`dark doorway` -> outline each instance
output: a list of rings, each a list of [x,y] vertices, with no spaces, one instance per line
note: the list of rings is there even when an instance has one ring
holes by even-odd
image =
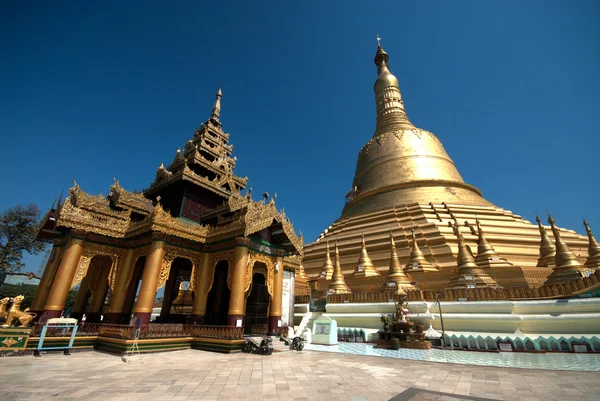
[[[177,257],[172,261],[169,277],[165,285],[161,307],[161,314],[158,320],[162,323],[185,323],[192,311],[194,296],[192,289],[188,287],[190,280],[193,266],[190,260],[185,258]]]
[[[252,279],[252,283],[249,296],[246,301],[246,313],[245,332],[248,334],[267,334],[268,328],[268,322],[267,317],[269,305],[269,296],[265,276],[260,273],[254,273]]]
[[[227,284],[228,266],[228,261],[219,261],[215,268],[213,284],[207,298],[207,306],[205,320],[205,325],[227,325],[227,320],[230,296],[230,291]]]
[[[140,256],[136,262],[133,268],[134,270],[130,281],[127,288],[127,293],[125,297],[123,308],[123,313],[121,317],[121,324],[130,324],[132,313],[133,308],[136,301],[137,296],[146,260],[146,256]]]

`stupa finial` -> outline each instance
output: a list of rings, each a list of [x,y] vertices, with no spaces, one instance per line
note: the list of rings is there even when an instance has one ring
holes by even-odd
[[[593,233],[587,221],[583,217],[583,223],[585,227],[588,238],[589,247],[588,248],[588,257],[584,265],[585,267],[594,268],[600,268],[600,245],[595,238]]]
[[[556,248],[555,263],[555,268],[577,268],[581,267],[581,265],[575,256],[570,250],[568,246],[561,237],[560,230],[556,225],[556,222],[548,210],[548,221],[551,226],[552,231],[555,239]]]
[[[555,248],[545,228],[543,227],[542,222],[539,216],[536,211],[536,219],[541,238],[540,247],[540,256],[538,260],[537,267],[549,267],[554,265],[554,260],[556,253]]]
[[[216,98],[212,111],[211,119],[212,118],[218,121],[220,114],[221,106],[222,90],[220,85],[219,88],[216,94]]]

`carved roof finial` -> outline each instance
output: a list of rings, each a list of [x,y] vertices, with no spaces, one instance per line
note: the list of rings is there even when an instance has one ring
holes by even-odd
[[[491,244],[487,240],[484,235],[479,219],[476,216],[476,224],[477,228],[478,242],[477,255],[475,259],[476,264],[480,267],[504,267],[513,266],[504,258],[500,257]]]
[[[398,257],[392,230],[390,227],[390,264],[384,287],[385,290],[395,289],[399,295],[404,295],[406,289],[414,289],[414,286],[410,282],[410,280],[403,270]]]
[[[436,270],[427,260],[418,245],[416,238],[414,227],[411,227],[412,248],[409,260],[405,267],[405,270]]]
[[[219,119],[221,107],[222,90],[220,86],[216,94],[216,98],[212,111],[211,119],[212,118],[218,121]]]
[[[377,33],[376,39],[377,39],[378,48],[379,47],[381,47],[381,42],[380,44],[381,39]]]
[[[333,279],[332,278],[334,271],[334,266],[332,261],[330,255],[329,241],[327,239],[326,246],[326,251],[325,260],[323,266],[322,271],[320,274],[319,278],[327,280]]]
[[[585,227],[588,238],[589,245],[588,250],[588,258],[583,266],[593,268],[600,268],[600,245],[595,238],[593,233],[588,223],[584,217],[583,222]]]
[[[344,294],[352,292],[345,282],[344,276],[341,267],[340,257],[336,238],[335,247],[335,255],[334,270],[332,278],[332,282],[329,289],[333,290],[334,294]]]
[[[377,270],[373,264],[371,259],[368,254],[365,241],[364,234],[361,233],[362,239],[361,248],[361,252],[354,272],[353,273],[353,277],[369,277],[381,275]]]
[[[568,246],[561,237],[560,230],[555,224],[555,220],[548,211],[548,221],[551,226],[552,231],[555,238],[556,249],[555,262],[555,268],[577,268],[582,267],[575,256],[570,250]]]
[[[538,224],[538,229],[540,233],[541,238],[540,247],[540,256],[538,260],[537,267],[549,267],[554,265],[554,260],[556,252],[553,244],[549,237],[547,232],[545,228],[543,227],[542,222],[539,216],[536,211],[536,220]]]

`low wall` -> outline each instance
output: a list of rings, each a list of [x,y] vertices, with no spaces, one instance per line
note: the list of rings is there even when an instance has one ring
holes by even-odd
[[[469,301],[459,302],[453,301],[441,302],[441,310],[446,331],[475,333],[538,334],[569,335],[600,335],[600,298],[512,301],[507,300],[497,301]],[[394,302],[379,302],[377,303],[341,303],[327,304],[325,316],[336,319],[340,328],[381,328],[380,315],[396,312]],[[416,323],[442,331],[439,303],[420,301],[411,301],[408,305],[410,319]]]

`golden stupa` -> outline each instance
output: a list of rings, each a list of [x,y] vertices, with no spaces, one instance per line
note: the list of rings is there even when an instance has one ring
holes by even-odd
[[[375,58],[378,74],[374,87],[377,116],[374,135],[359,152],[352,190],[346,195],[347,201],[340,217],[314,242],[305,246],[303,263],[306,273],[311,278],[314,295],[326,290],[331,281],[323,278],[322,272],[331,271],[326,242],[337,239],[336,268],[340,264],[345,284],[354,292],[380,291],[398,278],[388,279],[388,274],[398,275],[397,263],[390,260],[390,235],[395,242],[393,248],[409,280],[401,280],[404,285],[412,285],[421,290],[439,290],[463,286],[464,277],[475,279],[473,283],[464,283],[467,288],[484,286],[488,288],[535,287],[587,277],[597,268],[600,261],[600,251],[592,235],[588,238],[570,230],[558,228],[550,217],[551,227],[533,224],[525,219],[486,200],[479,189],[465,182],[440,141],[433,133],[416,127],[408,118],[397,79],[389,70],[388,55],[379,44]],[[357,274],[356,260],[363,257],[368,246],[369,274]],[[457,276],[466,268],[471,273]],[[336,283],[340,287],[341,280],[337,276]],[[563,264],[559,269],[556,261]],[[478,250],[474,256],[471,249]]]

